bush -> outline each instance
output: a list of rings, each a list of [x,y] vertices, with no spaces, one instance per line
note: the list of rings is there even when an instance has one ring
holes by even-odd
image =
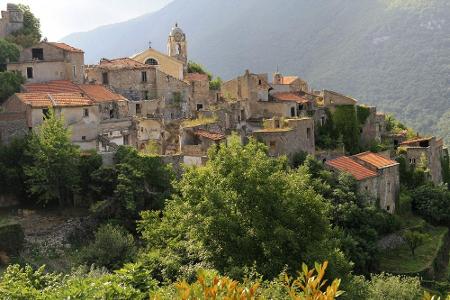
[[[427,185],[421,186],[412,191],[413,208],[418,214],[424,218],[429,222],[436,224],[441,224],[445,225],[449,224],[450,220],[450,193],[445,186],[435,186],[431,184]]]
[[[135,255],[136,249],[133,236],[125,231],[124,229],[118,226],[114,226],[110,224],[106,224],[99,227],[99,228],[95,234],[95,238],[93,242],[81,250],[79,254],[79,258],[83,264],[93,264],[111,269],[116,269],[120,267],[125,263],[131,261]]]
[[[376,275],[372,276],[371,280],[369,284],[369,294],[367,299],[372,300],[397,300],[401,299],[408,300],[417,300],[421,299],[423,292],[418,278],[405,277],[401,276],[393,276],[389,275],[382,273],[384,274]]]
[[[0,226],[0,251],[4,251],[9,254],[17,255],[22,248],[24,241],[24,233],[22,228],[19,223],[13,222],[9,222]]]

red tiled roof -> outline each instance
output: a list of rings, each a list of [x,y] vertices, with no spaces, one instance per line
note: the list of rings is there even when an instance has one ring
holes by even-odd
[[[300,104],[308,103],[309,101],[309,100],[298,95],[294,93],[286,92],[280,92],[278,93],[273,94],[273,95],[274,98],[279,101],[294,101]]]
[[[395,165],[398,165],[399,163],[393,160],[392,160],[371,152],[365,152],[353,156],[357,158],[372,165],[377,168],[380,169]]]
[[[299,79],[297,76],[283,76],[282,78],[282,82],[280,83],[287,85],[291,84],[292,83],[296,80]]]
[[[20,100],[29,105],[35,108],[58,107],[69,107],[90,106],[93,104],[91,100],[79,93],[57,93],[53,94],[43,93],[18,93],[17,96]]]
[[[70,81],[64,80],[58,80],[56,81],[52,81],[44,83],[28,83],[24,85],[25,91],[27,92],[36,93],[40,92],[51,93],[61,93],[80,92],[80,90],[78,86]]]
[[[154,66],[147,65],[135,60],[130,58],[124,57],[125,58],[108,59],[104,58],[100,60],[99,66],[103,68],[112,69],[143,69],[154,68]]]
[[[89,84],[76,84],[69,81],[61,80],[57,81],[52,81],[44,83],[30,83],[24,85],[25,93],[39,93],[52,94],[50,95],[61,93],[72,93],[85,94],[86,97],[89,98],[95,102],[123,101],[127,100],[122,96],[113,92],[106,87],[101,85]]]
[[[83,85],[79,85],[80,89],[90,98],[95,102],[99,102],[120,101],[124,101],[127,99],[122,96],[118,94],[113,92],[107,88],[101,85],[91,84],[81,84]]]
[[[215,132],[212,132],[204,130],[196,130],[194,134],[209,139],[216,141],[221,140],[226,138],[226,136],[224,134]]]
[[[378,176],[376,172],[372,171],[351,159],[351,158],[344,156],[331,160],[325,162],[327,165],[340,171],[346,172],[352,175],[357,181],[363,180],[369,178]]]
[[[430,141],[432,138],[433,137],[429,137],[427,138],[418,138],[406,141],[400,144],[401,145],[409,145],[418,143],[426,141]]]
[[[84,51],[80,49],[76,48],[64,43],[58,42],[48,42],[48,44],[52,45],[65,51],[73,52],[78,53],[84,53]]]
[[[191,81],[208,81],[209,79],[207,74],[193,73],[188,73],[185,78],[186,80]]]

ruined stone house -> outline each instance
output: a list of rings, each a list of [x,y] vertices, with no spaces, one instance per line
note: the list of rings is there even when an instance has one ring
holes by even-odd
[[[404,153],[407,162],[410,166],[415,167],[420,164],[425,163],[431,181],[436,184],[440,184],[443,180],[442,175],[442,169],[441,160],[444,155],[444,148],[443,139],[438,139],[433,136],[431,137],[421,137],[411,140],[405,141],[399,145],[400,153]],[[425,158],[425,162],[421,161]]]
[[[25,78],[27,83],[41,83],[54,80],[68,80],[77,83],[84,83],[84,51],[63,43],[48,42],[44,41],[37,44],[32,47],[23,49],[20,54],[20,59],[16,62],[11,62],[7,64],[7,71],[16,71],[22,74]]]
[[[275,118],[265,121],[265,128],[253,131],[252,135],[259,141],[268,146],[268,155],[275,157],[286,155],[291,161],[297,153],[303,152],[315,156],[314,120],[311,118],[306,118],[284,119]]]
[[[336,172],[343,172],[351,174],[357,182],[358,192],[366,195],[375,200],[378,206],[390,213],[395,213],[398,199],[400,186],[399,175],[399,165],[397,162],[377,154],[369,152],[364,152],[351,157],[345,156],[326,161],[325,166],[330,170]]]
[[[81,150],[95,149],[99,151],[109,151],[119,145],[133,144],[132,125],[131,118],[129,117],[127,99],[111,91],[100,85],[75,84],[68,81],[54,81],[43,84],[26,84],[23,92],[17,93],[11,97],[2,105],[6,114],[15,113],[24,113],[28,130],[36,130],[43,122],[48,115],[50,109],[54,109],[57,116],[63,116],[65,123],[71,130],[73,143],[80,146]],[[3,113],[0,113],[0,119]]]
[[[23,28],[24,24],[24,20],[22,11],[18,7],[18,6],[14,4],[8,3],[6,11],[1,11],[0,26],[0,38],[3,38]]]

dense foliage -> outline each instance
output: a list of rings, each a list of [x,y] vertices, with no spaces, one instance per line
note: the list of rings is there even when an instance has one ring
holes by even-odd
[[[27,150],[32,163],[24,168],[28,187],[28,192],[45,205],[56,201],[62,206],[66,205],[72,201],[73,196],[77,189],[78,179],[78,166],[80,154],[79,149],[71,143],[70,132],[65,126],[63,118],[56,116],[54,110],[49,110],[48,116],[39,128],[37,133],[32,135]]]
[[[82,264],[91,265],[93,264],[98,267],[105,267],[111,270],[119,269],[123,264],[131,261],[136,253],[136,248],[133,236],[125,231],[122,227],[106,224],[99,227],[95,234],[95,238],[93,242],[81,249],[79,257]]]
[[[285,159],[272,159],[267,156],[265,146],[253,140],[243,147],[235,136],[226,146],[210,149],[210,159],[205,167],[188,169],[176,187],[177,192],[166,204],[161,216],[159,212],[146,212],[142,214],[143,219],[140,223],[140,229],[147,244],[147,259],[156,259],[159,270],[154,270],[160,277],[176,278],[185,270],[195,269],[196,265],[211,266],[220,271],[235,277],[242,276],[244,269],[255,265],[257,271],[269,278],[276,276],[285,266],[294,267],[302,261],[310,262],[321,258],[314,249],[322,249],[321,255],[331,258],[342,259],[341,253],[334,253],[334,246],[326,241],[330,232],[327,217],[328,206],[312,188],[309,176],[304,169],[288,171]]]
[[[25,81],[24,77],[19,73],[15,72],[0,72],[0,103],[4,102],[8,98],[15,93],[20,91],[20,87]]]
[[[0,38],[0,72],[5,70],[4,65],[9,62],[14,62],[18,60],[20,55],[20,51],[19,47],[15,44],[7,41],[7,40]]]
[[[21,11],[22,11],[24,20],[24,24],[23,28],[13,33],[6,38],[11,42],[17,44],[24,48],[27,48],[39,42],[41,38],[40,25],[40,21],[34,15],[31,11],[29,6],[20,4],[18,6]]]
[[[413,202],[413,208],[415,212],[423,217],[428,221],[435,224],[439,224],[448,225],[450,221],[450,192],[446,187],[442,186],[436,186],[430,183],[419,187],[413,190],[411,195]]]

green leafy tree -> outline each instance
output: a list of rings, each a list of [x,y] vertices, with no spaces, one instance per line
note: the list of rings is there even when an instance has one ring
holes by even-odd
[[[252,139],[243,147],[238,138],[234,136],[228,144],[210,149],[208,163],[203,167],[187,169],[181,180],[176,186],[176,191],[168,201],[161,217],[159,212],[144,212],[139,227],[148,246],[147,259],[152,260],[152,265],[159,265],[161,277],[178,277],[180,264],[186,269],[195,269],[195,266],[208,265],[235,277],[242,276],[242,270],[255,264],[258,271],[269,278],[275,276],[287,265],[293,268],[303,261],[319,260],[312,249],[322,248],[320,255],[328,256],[332,255],[327,238],[329,227],[327,216],[328,207],[321,197],[311,188],[309,176],[304,169],[288,171],[286,158],[275,159],[269,158],[266,153],[266,147]],[[165,259],[158,257],[163,254]]]
[[[20,91],[20,86],[25,82],[25,78],[19,73],[15,72],[0,72],[0,103],[4,102],[7,99],[15,93]]]
[[[21,11],[22,11],[24,19],[24,24],[23,28],[13,33],[7,38],[9,41],[26,48],[30,47],[39,42],[41,38],[40,25],[40,20],[34,16],[29,6],[20,4],[18,6]]]
[[[221,77],[216,77],[215,79],[211,80],[210,81],[209,86],[210,90],[220,90],[222,84],[222,80]]]
[[[133,259],[136,253],[136,248],[133,236],[125,231],[124,229],[118,226],[114,226],[110,224],[106,224],[99,227],[96,232],[94,241],[80,250],[79,257],[81,262],[89,265],[94,264],[99,267],[105,267],[111,270],[120,268],[124,263],[129,262]]]
[[[39,202],[44,205],[57,201],[62,206],[67,205],[76,191],[79,177],[78,168],[80,153],[79,149],[71,143],[70,136],[70,131],[65,127],[63,117],[56,117],[54,110],[49,110],[49,115],[31,138],[27,152],[32,161],[30,165],[25,166],[25,173],[27,178],[28,192],[37,198]]]
[[[18,60],[20,55],[20,51],[19,47],[15,44],[7,41],[7,40],[0,38],[0,71],[5,71],[5,65],[9,62],[14,62]]]
[[[417,231],[410,230],[406,230],[403,234],[403,238],[410,249],[413,257],[415,256],[415,250],[419,247],[424,244],[426,239],[426,235],[421,233]]]
[[[102,157],[94,150],[89,151],[82,152],[79,162],[79,167],[78,165],[80,177],[78,194],[85,199],[93,199],[92,190],[94,183],[92,178],[92,174],[101,168],[102,164]]]
[[[201,64],[191,61],[190,62],[189,60],[187,69],[188,73],[195,73],[204,74],[208,75],[208,79],[212,81],[212,77],[211,73],[206,70]]]
[[[423,291],[422,287],[421,287],[419,278],[402,276],[396,276],[388,275],[383,273],[381,274],[372,276],[368,284],[368,296],[364,299],[373,300],[397,300],[401,299],[408,300],[418,300],[422,299]]]
[[[448,225],[450,221],[450,193],[445,186],[435,186],[431,184],[424,185],[414,189],[411,193],[413,209],[417,214],[423,217],[428,221],[435,224],[439,224]]]

